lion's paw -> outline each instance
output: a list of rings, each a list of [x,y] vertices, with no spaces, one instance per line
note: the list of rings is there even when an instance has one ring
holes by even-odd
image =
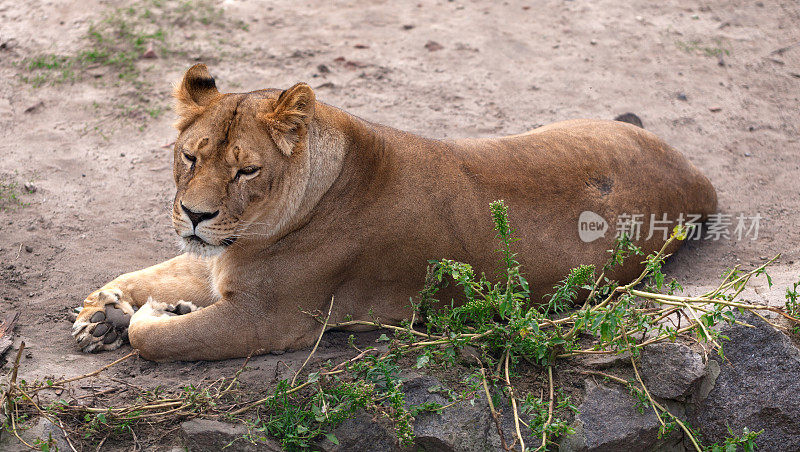
[[[150,297],[147,302],[137,311],[131,319],[131,323],[140,322],[160,318],[166,318],[179,315],[184,315],[199,309],[193,303],[182,300],[175,304],[170,304],[156,301]]]
[[[78,314],[72,328],[72,334],[82,351],[89,353],[117,349],[127,340],[127,329],[134,311],[130,303],[123,300],[123,292],[117,289],[103,289],[93,293],[85,300],[82,308]]]

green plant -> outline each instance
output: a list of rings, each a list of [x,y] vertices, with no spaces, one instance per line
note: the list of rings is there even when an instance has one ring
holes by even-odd
[[[785,299],[786,299],[784,308],[787,314],[797,319],[800,319],[800,303],[798,300],[800,296],[798,293],[798,287],[800,287],[800,280],[793,283],[792,287],[786,289]],[[796,334],[800,334],[800,325],[794,324],[792,331]]]
[[[697,40],[688,41],[676,40],[675,45],[681,50],[687,53],[703,54],[703,55],[711,57],[720,57],[724,55],[727,56],[731,54],[731,51],[727,48],[727,44],[721,39],[715,38],[711,44],[704,44]]]
[[[14,209],[18,207],[25,207],[29,204],[22,199],[22,195],[31,193],[28,189],[21,187],[17,181],[12,177],[5,178],[0,175],[0,212],[10,209]]]

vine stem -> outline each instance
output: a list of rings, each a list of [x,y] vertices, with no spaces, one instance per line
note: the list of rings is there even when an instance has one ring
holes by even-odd
[[[309,354],[306,359],[295,374],[291,381],[290,386],[294,386],[296,380],[302,370],[310,360],[315,353],[323,336],[326,331],[326,327],[331,316],[335,296],[332,296],[328,312],[320,333],[316,342],[314,346]]]
[[[509,396],[511,401],[514,418],[516,433],[521,447],[521,451],[525,452],[525,446],[522,434],[520,428],[520,420],[519,418],[516,400],[513,388],[510,381],[509,371],[510,349],[506,351],[505,358],[505,379],[509,392]]]
[[[542,431],[542,442],[539,448],[536,449],[537,452],[541,450],[546,450],[547,438],[547,429],[552,421],[555,401],[554,396],[554,387],[552,365],[548,367],[549,393],[549,399],[548,418],[543,426]]]
[[[502,448],[508,452],[509,449],[505,441],[504,435],[499,421],[499,416],[494,406],[491,395],[489,391],[486,375],[482,362],[477,358],[476,359],[480,367],[480,371],[482,376],[482,383],[487,400],[488,405],[500,439]]]

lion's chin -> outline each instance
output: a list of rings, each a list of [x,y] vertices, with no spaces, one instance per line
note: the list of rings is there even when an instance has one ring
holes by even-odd
[[[195,255],[201,257],[214,257],[223,253],[227,248],[229,244],[228,243],[221,245],[212,245],[196,236],[182,237],[179,240],[179,244],[183,252]]]

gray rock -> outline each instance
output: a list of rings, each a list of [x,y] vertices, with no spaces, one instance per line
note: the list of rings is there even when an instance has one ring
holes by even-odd
[[[684,400],[698,388],[706,373],[706,367],[700,355],[684,344],[664,342],[650,345],[643,349],[640,362],[640,372],[643,381],[652,395],[659,398],[679,400]]]
[[[621,353],[579,355],[571,358],[570,359],[575,365],[597,370],[604,370],[619,366],[630,366],[630,353],[626,352]]]
[[[361,413],[353,419],[347,420],[333,432],[339,442],[338,446],[326,439],[319,443],[321,449],[328,452],[356,450],[367,450],[379,452],[410,450],[432,452],[473,451],[492,451],[501,450],[501,442],[485,398],[481,393],[472,404],[470,401],[463,401],[447,408],[441,414],[431,413],[421,413],[416,416],[413,425],[416,439],[412,447],[405,449],[400,447],[396,441],[390,426],[379,423],[367,413]],[[406,376],[403,388],[408,406],[429,402],[445,405],[450,403],[444,396],[432,389],[443,385],[438,379],[426,375],[412,374]],[[515,440],[515,430],[510,406],[501,406],[502,411],[501,426],[508,445]],[[526,441],[535,442],[523,425],[523,434]]]
[[[482,393],[474,402],[464,401],[449,407],[440,414],[432,413],[421,413],[415,418],[414,427],[416,438],[415,445],[426,451],[490,451],[501,450],[501,442],[489,408]],[[404,385],[407,403],[418,404],[429,402],[434,402],[444,406],[450,402],[439,393],[432,393],[428,389],[442,384],[436,379],[429,376],[422,376],[408,380]],[[514,434],[513,422],[510,415],[502,423],[505,437],[510,442]],[[510,409],[503,412],[510,413]]]
[[[271,439],[259,438],[255,444],[247,439],[248,429],[241,425],[235,425],[218,421],[202,419],[192,419],[181,424],[181,428],[186,438],[186,446],[190,452],[209,451],[219,451],[227,447],[226,450],[245,451],[273,451],[278,452],[283,450],[278,443]]]
[[[36,424],[26,430],[19,432],[21,437],[27,442],[34,445],[37,443],[42,444],[49,444],[50,450],[67,451],[72,450],[67,442],[66,438],[61,428],[44,418],[39,418]],[[14,452],[29,451],[30,449],[18,440],[13,433],[4,429],[0,429],[0,449],[4,452]]]
[[[785,335],[749,313],[740,319],[756,327],[725,326],[720,331],[731,339],[723,343],[725,360],[715,354],[711,357],[719,366],[719,374],[705,399],[688,407],[689,419],[695,427],[699,428],[706,443],[722,442],[729,435],[728,426],[739,435],[745,426],[752,431],[765,430],[756,440],[759,450],[780,451],[800,451],[800,392],[797,387],[800,374],[800,352]]]
[[[327,452],[334,452],[360,450],[368,450],[376,452],[391,452],[401,450],[398,445],[391,431],[383,424],[379,422],[368,413],[362,411],[352,418],[346,420],[332,432],[340,444],[335,444],[326,438],[318,443],[320,450]]]
[[[587,393],[582,404],[578,408],[579,412],[574,425],[575,433],[562,439],[559,449],[562,452],[582,452],[656,450],[681,450],[682,434],[674,430],[667,438],[658,438],[660,423],[653,410],[649,407],[640,412],[633,397],[625,390],[620,387],[597,386],[587,380]]]

